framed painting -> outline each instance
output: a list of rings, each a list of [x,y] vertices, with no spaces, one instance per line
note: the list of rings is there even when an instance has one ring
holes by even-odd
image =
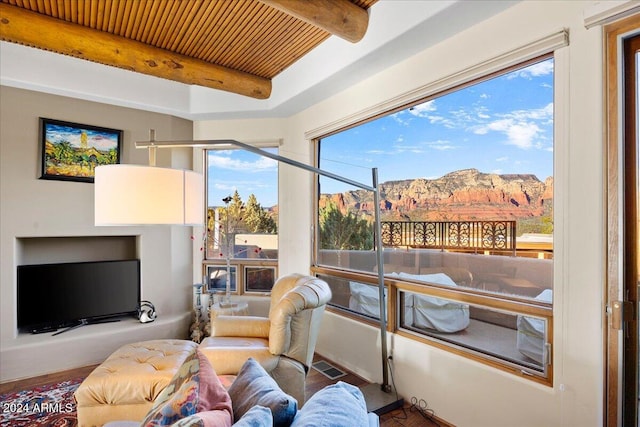
[[[245,292],[270,292],[275,282],[276,276],[276,268],[268,266],[245,266],[244,272],[245,276]]]
[[[69,181],[94,182],[95,166],[120,163],[120,157],[123,131],[119,130],[55,120],[40,117],[41,155],[41,174],[40,179],[65,180]]]

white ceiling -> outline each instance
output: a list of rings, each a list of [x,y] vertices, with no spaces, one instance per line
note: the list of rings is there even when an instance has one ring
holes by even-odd
[[[370,8],[370,22],[366,35],[359,43],[353,44],[333,36],[273,79],[272,96],[265,101],[198,86],[192,86],[5,42],[0,42],[0,84],[15,87],[173,115],[192,120],[232,118],[287,117],[312,105],[406,58],[510,7],[519,2],[508,0],[479,1],[463,0],[381,0]]]

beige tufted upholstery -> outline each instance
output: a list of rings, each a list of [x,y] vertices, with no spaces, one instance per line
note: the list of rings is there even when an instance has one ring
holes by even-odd
[[[244,363],[250,356],[256,359],[276,380],[282,389],[297,399],[300,406],[305,402],[304,388],[305,377],[312,360],[320,324],[326,303],[331,299],[331,292],[327,283],[315,277],[298,274],[293,274],[279,278],[272,289],[269,318],[250,316],[218,316],[211,319],[211,335],[200,344],[200,348],[210,361],[218,374],[237,374]]]
[[[286,392],[297,398],[301,406],[304,401],[304,380],[313,356],[318,330],[325,304],[331,299],[330,289],[325,282],[316,278],[297,274],[284,277],[278,280],[272,291],[269,318],[232,316],[217,316],[212,323],[212,335],[199,346],[211,362],[218,375],[236,374],[247,359],[252,356],[261,363]],[[197,345],[193,341],[164,339],[148,341],[125,345],[114,352],[84,380],[75,393],[79,427],[100,426],[110,421],[123,420],[142,420],[150,409],[155,399],[168,384],[177,370]]]
[[[111,355],[87,377],[76,391],[78,427],[100,426],[109,421],[126,419],[133,420],[142,420],[151,407],[154,400],[168,384],[180,366],[198,344],[184,340],[153,340],[126,345],[118,349]]]

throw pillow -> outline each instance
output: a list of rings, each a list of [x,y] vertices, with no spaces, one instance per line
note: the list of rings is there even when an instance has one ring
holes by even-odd
[[[250,409],[256,405],[264,406],[271,410],[274,427],[284,427],[289,426],[297,411],[297,400],[291,396],[282,391],[276,382],[255,359],[249,358],[243,365],[238,374],[235,380],[228,390],[232,403],[234,419],[241,419]]]
[[[143,421],[141,425],[145,427],[167,426],[183,418],[199,413],[207,413],[200,417],[203,421],[203,426],[231,426],[232,418],[231,398],[220,382],[208,359],[196,348],[185,360],[174,376],[169,384],[156,399],[152,408]]]
[[[232,427],[273,427],[273,418],[270,409],[262,406],[256,405],[244,414],[241,419],[236,422]]]
[[[359,388],[347,383],[340,381],[337,383],[326,387],[314,394],[297,413],[290,427],[367,427],[369,424],[365,400],[363,395]]]

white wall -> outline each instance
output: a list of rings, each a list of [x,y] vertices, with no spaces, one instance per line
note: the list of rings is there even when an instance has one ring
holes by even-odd
[[[158,139],[190,139],[192,135],[192,122],[174,117],[1,86],[0,91],[0,373],[2,382],[101,362],[108,355],[122,344],[145,339],[187,336],[192,296],[192,252],[191,229],[174,227],[94,227],[93,222],[94,206],[93,183],[40,180],[38,118],[42,117],[124,130],[122,163],[147,164],[147,152],[133,148],[136,140],[148,140],[148,129],[154,128]],[[153,302],[160,316],[156,322],[144,325],[134,320],[116,324],[87,326],[58,336],[18,334],[16,316],[16,267],[21,260],[19,239],[33,237],[76,237],[91,238],[91,236],[132,236],[137,242],[135,252],[141,260],[142,297]],[[192,153],[165,151],[158,152],[158,165],[190,168]],[[91,260],[93,254],[87,253],[85,259],[66,259],[79,256],[77,250],[72,254],[53,249],[48,262]]]
[[[391,336],[394,359],[394,378],[400,392],[405,397],[424,398],[439,416],[461,427],[504,426],[600,426],[603,419],[603,273],[604,269],[603,188],[602,34],[599,27],[585,30],[582,13],[592,2],[568,1],[525,1],[357,85],[290,118],[279,121],[214,121],[195,123],[195,138],[233,137],[241,138],[249,133],[254,138],[277,136],[283,138],[282,154],[301,160],[311,159],[310,145],[305,138],[305,133],[330,124],[517,48],[566,28],[570,35],[570,45],[556,52],[556,104],[557,114],[555,150],[555,216],[554,371],[554,387],[542,386],[438,349],[397,336]],[[280,274],[308,271],[310,252],[311,185],[306,172],[283,167],[280,173]],[[372,328],[328,312],[316,350],[373,381],[380,381],[379,344]]]
[[[286,164],[279,163],[278,179],[280,191],[278,195],[279,219],[279,255],[278,275],[283,275],[295,272],[309,272],[309,262],[311,255],[311,217],[308,213],[312,206],[312,199],[308,196],[312,178],[310,173]],[[279,150],[280,155],[302,162],[311,163],[311,154],[304,140],[303,134],[289,128],[289,122],[285,119],[262,119],[258,120],[237,120],[194,122],[194,139],[235,139],[242,142],[249,142],[259,140],[283,140]]]

